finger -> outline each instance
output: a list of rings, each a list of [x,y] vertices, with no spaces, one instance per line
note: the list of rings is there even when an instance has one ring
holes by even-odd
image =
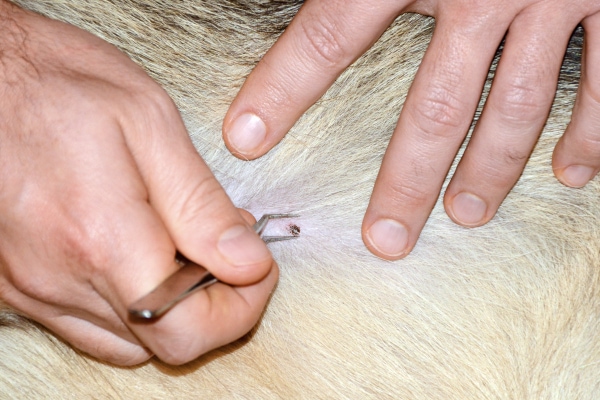
[[[600,81],[598,75],[598,65],[600,65],[600,14],[595,14],[583,20],[584,32],[584,43],[581,79],[577,96],[570,123],[563,136],[556,145],[553,157],[553,169],[556,176],[563,184],[572,187],[582,187],[597,174],[600,169]]]
[[[40,322],[49,329],[78,349],[98,359],[120,366],[132,366],[143,363],[152,357],[153,353],[148,349],[139,344],[126,340],[110,331],[104,329],[86,320],[67,315],[64,315],[56,318],[46,319]]]
[[[95,315],[89,315],[84,310],[76,309],[62,309],[54,305],[28,297],[5,282],[1,284],[2,298],[10,305],[16,308],[25,315],[46,327],[76,348],[92,356],[117,365],[128,366],[142,363],[154,355],[136,340],[118,317],[113,312],[104,318],[99,318]],[[72,312],[85,314],[83,318],[75,316]],[[106,325],[112,322],[114,326],[107,329]],[[100,321],[103,326],[98,325],[91,321]]]
[[[28,286],[24,289],[23,282],[2,279],[0,292],[3,300],[14,308],[51,329],[46,323],[49,319],[61,317],[87,321],[91,325],[95,326],[99,330],[108,332],[119,338],[132,344],[140,345],[139,341],[123,322],[106,300],[86,285],[82,285],[74,279],[70,281],[61,280],[51,283],[53,276],[43,276],[44,284],[47,288],[41,288],[34,280],[24,284]],[[76,331],[71,334],[71,337],[79,336],[79,341],[85,340],[82,332]]]
[[[193,146],[177,110],[171,100],[147,107],[148,119],[152,124],[134,127],[128,134],[133,138],[130,148],[134,149],[134,157],[148,189],[150,203],[161,219],[179,251],[191,260],[206,267],[220,280],[235,285],[244,285],[260,281],[270,270],[272,261],[270,253],[265,244],[242,217]]]
[[[157,357],[169,364],[180,365],[190,361],[207,352],[236,340],[248,332],[258,321],[278,279],[278,269],[274,262],[269,274],[265,278],[256,284],[234,288],[224,284],[218,283],[196,293],[185,299],[158,320],[150,324],[141,323],[132,325],[138,335]]]
[[[444,200],[447,213],[453,221],[461,225],[471,227],[482,225],[491,219],[506,196],[517,181],[542,130],[549,113],[553,101],[560,69],[569,38],[578,20],[568,20],[565,13],[546,13],[538,7],[531,7],[519,14],[511,24],[493,84],[481,117],[453,178],[446,191]]]
[[[342,71],[370,47],[391,23],[401,8],[401,2],[393,1],[376,3],[356,0],[349,1],[335,0],[314,0],[306,2],[292,22],[276,43],[267,53],[249,76],[230,108],[224,120],[223,129],[224,140],[231,152],[239,158],[252,159],[261,156],[278,143],[301,115],[321,97]]]
[[[509,19],[492,23],[465,12],[460,21],[439,17],[432,40],[422,62],[408,95],[398,123],[385,155],[363,223],[363,239],[370,251],[379,256],[388,259],[397,259],[407,254],[414,245],[439,194],[441,186],[451,163],[471,123],[494,52],[508,25]]]
[[[256,223],[256,220],[252,214],[246,210],[241,208],[238,208],[237,210],[248,225],[252,225]]]

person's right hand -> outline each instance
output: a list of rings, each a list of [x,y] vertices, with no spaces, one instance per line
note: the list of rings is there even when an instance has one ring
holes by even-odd
[[[129,365],[139,363],[154,355],[172,364],[184,363],[212,349],[239,338],[255,324],[276,282],[278,271],[265,244],[250,228],[251,219],[237,211],[195,150],[174,105],[166,93],[124,54],[105,42],[77,28],[33,14],[0,0],[0,215],[0,299],[61,336],[77,348],[114,364]],[[173,260],[177,249],[193,261],[207,267],[217,278],[234,286],[218,284],[191,296],[153,324],[130,321],[126,306],[148,292],[177,268]]]

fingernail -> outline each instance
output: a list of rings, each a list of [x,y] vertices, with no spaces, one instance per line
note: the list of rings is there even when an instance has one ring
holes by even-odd
[[[563,171],[562,175],[562,179],[566,185],[577,188],[583,187],[593,178],[595,170],[591,167],[579,165],[573,165],[568,167]]]
[[[454,197],[452,204],[452,210],[454,218],[460,225],[471,226],[479,225],[485,217],[487,209],[486,203],[479,197],[473,194],[466,192],[462,192]]]
[[[237,118],[231,125],[228,134],[227,134],[229,142],[235,150],[243,154],[250,153],[257,148],[264,142],[266,135],[266,125],[259,116],[249,113],[244,113],[237,117]]]
[[[270,254],[264,243],[249,227],[241,225],[236,225],[223,233],[220,238],[217,247],[220,252],[229,262],[235,266],[244,266],[256,264],[264,261],[270,257]]]
[[[367,233],[367,237],[372,247],[387,257],[394,258],[402,255],[406,250],[408,243],[408,233],[406,228],[401,224],[395,220],[383,218],[377,221],[370,227]]]

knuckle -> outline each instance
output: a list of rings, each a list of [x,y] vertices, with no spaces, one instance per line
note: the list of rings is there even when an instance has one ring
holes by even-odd
[[[101,236],[101,224],[95,217],[89,217],[80,224],[73,224],[68,228],[63,231],[61,240],[66,262],[74,264],[74,266],[92,268],[101,270],[114,262],[113,258],[115,246],[106,246],[105,240]]]
[[[19,272],[12,274],[11,279],[12,284],[17,291],[33,299],[48,303],[54,303],[58,295],[57,291],[53,286],[48,284],[48,277],[42,274],[18,273]]]
[[[525,163],[529,157],[530,152],[526,149],[514,148],[509,148],[503,151],[504,156],[503,160],[505,164],[512,165],[521,165]]]
[[[594,163],[598,163],[598,159],[600,158],[600,136],[594,132],[588,132],[575,133],[576,137],[574,146],[570,146],[571,157],[581,160],[593,160]]]
[[[306,45],[306,55],[319,66],[327,68],[336,68],[349,63],[352,57],[343,35],[334,19],[328,16],[331,13],[323,13],[311,18],[306,18],[299,20],[299,26]]]
[[[268,106],[274,109],[297,109],[304,106],[296,92],[297,88],[286,78],[282,79],[272,79],[267,81],[265,87],[265,93],[268,98]]]
[[[409,113],[413,123],[424,136],[434,142],[436,142],[440,139],[446,139],[455,133],[464,123],[464,113],[465,107],[459,99],[452,95],[451,91],[444,88],[441,88],[430,91],[426,97],[412,106]]]
[[[11,256],[5,268],[10,271],[10,282],[15,289],[31,298],[53,304],[62,304],[65,299],[65,289],[70,288],[74,281],[66,281],[57,278],[56,274],[70,273],[86,280],[94,270],[101,270],[113,263],[117,252],[113,242],[106,233],[111,230],[101,229],[101,219],[91,213],[80,213],[76,204],[67,211],[59,208],[52,209],[51,214],[61,217],[57,218],[48,218],[48,206],[45,211],[37,210],[31,212],[32,221],[47,221],[47,226],[28,231],[30,235],[41,235],[47,239],[35,243],[28,249],[29,255],[25,257],[27,267],[23,266],[23,259],[16,255]]]
[[[142,83],[137,82],[132,84],[122,96],[127,102],[126,106],[121,108],[124,113],[136,113],[129,116],[130,120],[140,124],[141,131],[151,130],[156,129],[156,123],[161,129],[165,123],[171,123],[175,116],[180,116],[176,106],[166,91],[155,82],[149,78],[143,80]],[[143,140],[148,140],[148,134],[143,134]],[[140,114],[144,117],[140,119]]]
[[[99,350],[100,355],[98,358],[121,367],[132,367],[140,364],[145,362],[151,358],[151,355],[146,354],[140,346],[140,351],[125,351],[121,353],[116,353],[110,349],[109,351],[103,350]]]
[[[115,225],[114,219],[107,215],[96,207],[90,205],[95,203],[74,202],[71,209],[63,214],[64,218],[62,222],[54,228],[54,247],[60,254],[69,269],[73,271],[79,271],[83,275],[87,275],[88,278],[95,274],[102,274],[122,261],[125,254],[120,245],[121,241],[120,228]]]
[[[174,205],[176,226],[192,229],[202,219],[198,217],[203,215],[208,216],[212,214],[212,208],[220,207],[222,203],[224,193],[221,186],[214,177],[207,175],[201,179],[197,180],[193,186],[181,186],[182,185],[189,185],[189,182],[185,183],[180,183],[181,189],[172,193],[185,193],[176,199]]]
[[[497,98],[492,102],[494,111],[505,121],[514,125],[528,125],[535,121],[545,118],[547,111],[547,95],[529,84],[521,84],[514,82],[499,89]]]
[[[429,203],[432,193],[428,192],[416,182],[413,182],[408,184],[395,184],[389,186],[388,198],[392,199],[395,203],[400,205],[405,209],[414,209],[423,207],[423,205]]]
[[[581,93],[580,97],[582,97],[587,104],[588,102],[590,108],[596,110],[600,108],[600,86],[595,84],[591,84],[585,81],[582,81],[580,91],[581,89]]]
[[[146,352],[144,348],[138,345],[130,344],[114,343],[114,340],[105,340],[102,338],[96,338],[96,341],[92,342],[80,342],[79,345],[75,344],[75,346],[99,359],[121,367],[130,367],[141,364],[151,358],[151,355]]]
[[[137,95],[137,99],[147,114],[153,117],[160,116],[164,118],[173,114],[173,113],[177,114],[177,110],[173,102],[166,92],[161,87],[155,87],[154,90],[145,90]]]
[[[60,327],[57,333],[61,334],[74,347],[97,358],[119,366],[127,367],[137,365],[146,361],[151,357],[151,354],[141,345],[124,340],[113,333],[90,323],[72,316],[60,316]]]
[[[478,174],[478,181],[485,182],[485,186],[489,188],[502,189],[512,187],[518,178],[521,170],[527,159],[528,155],[523,156],[522,154],[510,151],[506,151],[499,162],[495,160],[496,162],[491,161],[480,166]],[[506,164],[509,168],[505,168]]]
[[[11,298],[18,301],[18,297],[14,297],[9,288],[10,284],[18,292],[32,299],[49,304],[59,304],[64,293],[62,291],[63,288],[56,285],[49,284],[53,278],[44,270],[33,270],[29,268],[16,268],[11,268],[10,274],[6,277],[8,282],[0,295],[0,297],[11,303]],[[15,306],[19,309],[19,303],[15,302]]]
[[[481,188],[488,188],[490,197],[494,192],[502,191],[513,186],[519,177],[530,155],[530,147],[523,148],[511,146],[504,148],[498,149],[492,152],[484,151],[480,153],[467,164],[461,172],[466,174],[473,188],[478,185]],[[467,167],[471,172],[466,172]]]
[[[582,151],[591,153],[595,155],[599,155],[600,151],[600,135],[591,133],[583,135],[581,149]]]
[[[195,359],[209,350],[203,343],[199,347],[195,339],[190,339],[187,337],[169,332],[162,332],[159,337],[162,339],[155,344],[152,349],[153,353],[162,361],[170,365],[183,365]]]

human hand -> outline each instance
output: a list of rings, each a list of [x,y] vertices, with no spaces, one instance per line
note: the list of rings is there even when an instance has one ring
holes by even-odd
[[[180,364],[242,336],[257,322],[279,273],[264,243],[251,229],[252,217],[237,210],[194,149],[177,109],[165,92],[124,54],[105,42],[77,28],[33,14],[0,0],[0,225],[0,298],[10,305],[58,334],[76,347],[96,357],[121,365],[138,364],[155,354],[167,363]],[[128,318],[127,306],[155,287],[178,267],[174,262],[176,248],[193,261],[207,267],[217,278],[234,286],[219,283],[186,299],[155,323],[137,322]]]
[[[415,12],[436,17],[436,25],[433,37],[409,92],[394,133],[384,157],[362,228],[364,242],[374,254],[387,259],[399,259],[411,251],[435,203],[451,164],[471,124],[493,56],[506,33],[506,42],[489,97],[469,144],[445,193],[444,202],[447,214],[458,224],[472,228],[487,223],[518,179],[547,118],[554,95],[562,59],[572,31],[580,21],[585,28],[586,44],[579,92],[571,123],[555,148],[553,159],[554,173],[561,182],[570,187],[583,187],[600,169],[600,110],[598,68],[600,62],[600,2],[571,0],[479,0],[403,0],[399,1],[355,0],[311,0],[306,2],[290,25],[249,76],[230,108],[223,125],[224,138],[231,152],[240,158],[251,159],[261,156],[276,144],[300,117],[326,90],[346,67],[371,46],[400,13]]]

